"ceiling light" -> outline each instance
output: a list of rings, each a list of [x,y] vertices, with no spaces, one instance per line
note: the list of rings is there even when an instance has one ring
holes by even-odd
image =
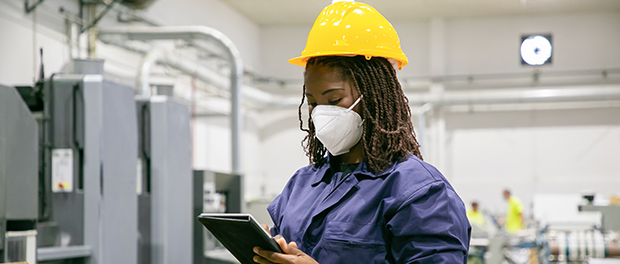
[[[523,35],[521,44],[520,48],[521,62],[522,65],[537,65],[550,64],[552,61],[552,38],[551,34],[534,34],[532,35]]]

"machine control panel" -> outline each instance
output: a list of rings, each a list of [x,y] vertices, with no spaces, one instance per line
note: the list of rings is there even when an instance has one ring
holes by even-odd
[[[52,191],[56,193],[65,192],[73,192],[73,150],[70,148],[59,148],[52,150]]]

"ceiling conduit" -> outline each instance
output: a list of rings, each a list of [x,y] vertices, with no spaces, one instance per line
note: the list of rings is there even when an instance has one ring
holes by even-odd
[[[491,104],[554,102],[578,102],[616,100],[620,100],[620,84],[606,85],[578,86],[557,88],[549,87],[535,87],[491,89],[456,91],[446,91],[439,93],[416,93],[410,92],[406,93],[412,106],[421,106],[427,103],[431,103],[435,106]],[[142,89],[141,94],[148,94],[148,72],[153,62],[170,66],[190,75],[195,76],[204,81],[224,90],[228,87],[226,79],[220,74],[203,67],[193,59],[184,59],[178,56],[162,51],[150,51],[144,48],[123,44],[122,40],[140,40],[177,39],[171,35],[165,38],[145,37],[147,31],[165,31],[168,27],[160,28],[136,28],[118,30],[114,29],[101,29],[99,35],[103,42],[144,54],[148,54],[143,61],[143,65],[139,72],[138,86]],[[298,106],[300,98],[296,96],[283,96],[275,95],[253,87],[241,84],[241,79],[238,82],[243,94],[249,100],[268,108],[275,107]],[[197,39],[191,33],[183,34],[178,33],[174,35],[180,39]],[[207,28],[202,26],[192,27],[172,27],[175,28]]]
[[[242,98],[241,89],[243,74],[243,66],[239,51],[231,40],[218,30],[204,26],[177,26],[173,27],[137,27],[113,29],[100,29],[98,35],[101,40],[108,43],[121,43],[122,41],[133,40],[145,41],[154,40],[205,40],[213,43],[226,52],[231,67],[230,82],[231,115],[232,173],[241,175],[240,145],[241,139],[242,123],[241,102]],[[147,55],[143,60],[143,66],[140,70],[139,82],[142,93],[146,95],[150,95],[150,90],[148,82],[149,71],[152,64],[158,60],[162,53],[155,51]],[[197,70],[195,67],[188,69],[180,69],[183,71],[193,73]],[[180,67],[187,66],[178,61],[176,67]],[[166,57],[170,60],[170,55]]]
[[[546,87],[511,89],[478,90],[460,91],[453,91],[438,93],[406,93],[411,105],[423,105],[427,103],[431,103],[436,106],[465,105],[488,104],[532,103],[551,102],[579,102],[620,100],[620,85],[593,85],[591,86],[583,86],[558,88]]]

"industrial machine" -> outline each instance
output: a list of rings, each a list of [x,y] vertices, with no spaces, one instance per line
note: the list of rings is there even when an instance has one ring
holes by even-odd
[[[620,241],[617,233],[611,231],[603,234],[600,230],[592,229],[576,230],[572,230],[552,230],[543,235],[544,241],[547,243],[543,245],[549,262],[556,263],[586,263],[591,259],[611,259],[616,258],[620,264]]]
[[[37,124],[27,105],[22,99],[16,88],[0,85],[0,262],[8,262],[27,261],[31,263],[36,263],[36,223],[38,216],[38,173],[36,164],[38,163],[38,131]]]
[[[601,223],[601,229],[603,232],[607,231],[611,231],[620,232],[620,204],[595,205],[592,201],[594,197],[590,198],[592,199],[586,198],[588,202],[586,204],[577,206],[580,212],[600,212],[602,216]]]
[[[138,196],[138,217],[139,242],[138,264],[192,263],[192,225],[195,219],[192,208],[192,184],[190,114],[189,107],[167,96],[160,95],[136,100],[136,105],[139,131],[137,188]]]
[[[71,247],[81,252],[90,249],[91,255],[86,257],[85,262],[90,258],[93,263],[135,263],[137,258],[137,246],[133,238],[137,238],[137,206],[136,191],[137,123],[135,115],[131,114],[134,110],[133,88],[106,81],[102,78],[104,62],[75,60],[73,66],[75,74],[65,75],[53,75],[46,83],[44,93],[45,115],[48,119],[44,126],[46,178],[51,180],[51,214],[47,222],[56,223],[60,234],[53,245],[40,245],[39,259],[53,261],[64,258],[73,258],[77,252],[66,250]]]
[[[137,206],[136,191],[137,123],[135,114],[126,114],[135,112],[135,102],[132,88],[105,80],[103,76],[103,60],[73,60],[67,73],[51,75],[49,79],[40,79],[35,87],[21,87],[20,92],[34,113],[39,117],[39,128],[23,129],[22,134],[35,133],[34,143],[41,146],[38,157],[34,161],[24,159],[35,171],[39,163],[39,184],[29,183],[30,188],[39,189],[32,196],[39,208],[36,227],[37,232],[36,255],[38,263],[137,263]],[[17,149],[26,144],[20,143]],[[3,126],[9,123],[2,121]]]
[[[620,206],[612,204],[607,205],[593,204],[593,196],[581,196],[574,194],[539,194],[534,197],[533,215],[534,219],[530,220],[528,228],[515,234],[499,233],[485,237],[483,233],[472,230],[472,238],[471,243],[469,263],[523,263],[540,264],[563,263],[587,264],[602,263],[620,263],[620,232],[617,228],[619,216],[617,211]],[[483,258],[471,258],[472,253],[483,252]]]
[[[222,212],[241,212],[241,176],[204,171],[192,172],[191,155],[190,111],[188,106],[168,96],[159,95],[136,99],[131,87],[108,81],[103,78],[103,60],[74,60],[68,68],[68,73],[54,74],[47,79],[41,78],[34,87],[0,87],[0,262],[27,261],[31,263],[84,263],[95,264],[118,263],[160,264],[175,263],[226,263],[232,256],[224,250],[222,258],[206,256],[205,248],[213,248],[216,242],[196,220],[196,216],[205,211],[212,211],[212,205],[221,205]],[[217,202],[204,202],[215,196],[220,197]]]
[[[229,174],[203,170],[195,170],[193,174],[193,212],[194,218],[203,212],[218,213],[241,213],[242,197],[241,192],[242,188],[240,175]],[[193,248],[194,264],[223,264],[238,263],[234,256],[228,252],[206,228],[199,221],[193,221]]]
[[[600,225],[590,226],[585,226],[580,229],[576,228],[564,229],[555,229],[543,234],[544,240],[548,243],[544,246],[548,252],[548,258],[550,262],[584,263],[593,259],[617,259],[616,263],[620,263],[620,205],[616,204],[594,204],[594,194],[588,193],[583,195],[583,203],[577,206],[579,212],[599,212]]]

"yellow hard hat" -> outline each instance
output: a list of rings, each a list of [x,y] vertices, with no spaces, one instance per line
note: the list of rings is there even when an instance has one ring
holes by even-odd
[[[363,3],[347,1],[333,3],[325,8],[316,20],[308,36],[306,47],[302,52],[300,57],[292,58],[287,62],[304,67],[310,57],[336,55],[345,56],[364,55],[368,60],[372,57],[381,57],[397,61],[399,70],[408,63],[408,61],[400,46],[399,38],[395,29],[381,14],[372,7]]]

